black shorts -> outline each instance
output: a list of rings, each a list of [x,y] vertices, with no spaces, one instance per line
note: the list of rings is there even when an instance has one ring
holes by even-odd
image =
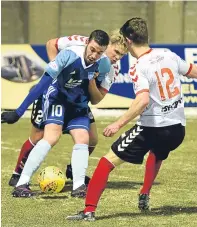
[[[43,124],[41,127],[40,123],[41,124],[43,120],[42,102],[42,96],[41,96],[36,100],[34,101],[32,109],[31,118],[31,122],[33,125],[35,127],[39,129],[42,129],[43,131],[44,127]]]
[[[121,159],[127,162],[138,164],[142,164],[145,154],[150,150],[156,155],[157,160],[164,160],[169,156],[169,152],[177,148],[182,142],[184,138],[185,134],[185,127],[180,124],[164,127],[147,127],[136,125],[129,130],[124,133],[112,144],[111,148],[116,155]]]
[[[43,119],[42,102],[42,96],[40,96],[33,104],[33,106],[31,116],[31,122],[33,125],[35,127],[42,130],[44,129],[44,125],[42,124],[41,124]],[[90,124],[95,122],[95,120],[90,108],[88,106],[88,115],[90,120]]]

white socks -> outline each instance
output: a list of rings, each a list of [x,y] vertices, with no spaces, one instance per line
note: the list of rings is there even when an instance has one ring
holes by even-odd
[[[86,170],[88,166],[88,162],[89,154],[88,145],[84,144],[75,144],[73,147],[73,149],[71,161],[73,177],[73,190],[74,190],[79,187],[83,184],[85,184],[85,180]]]
[[[43,140],[40,140],[32,150],[26,162],[24,167],[20,178],[16,186],[17,188],[20,184],[21,185],[29,183],[30,179],[35,171],[36,171],[44,160],[46,156],[51,148],[51,146],[46,140],[42,139]]]

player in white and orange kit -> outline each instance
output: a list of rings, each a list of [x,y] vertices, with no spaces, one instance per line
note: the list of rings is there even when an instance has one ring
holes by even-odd
[[[133,82],[136,97],[127,112],[119,119],[104,129],[103,133],[105,137],[113,136],[118,130],[139,115],[140,117],[136,124],[130,129],[124,133],[112,144],[111,149],[108,154],[101,158],[88,186],[84,210],[75,215],[66,217],[69,220],[81,220],[94,221],[96,208],[101,195],[105,188],[110,173],[114,168],[122,163],[127,162],[135,164],[141,164],[146,153],[150,150],[155,155],[155,160],[151,163],[152,167],[152,175],[149,179],[149,191],[139,195],[139,208],[143,209],[148,206],[149,192],[158,172],[161,161],[166,159],[171,151],[177,148],[183,141],[185,134],[185,126],[184,105],[183,96],[181,90],[181,85],[180,76],[183,75],[193,78],[197,78],[197,66],[188,64],[173,52],[165,50],[154,50],[149,47],[148,42],[148,32],[146,22],[140,18],[132,18],[122,26],[121,31],[128,43],[129,52],[138,59],[136,65],[130,68],[129,73]]]

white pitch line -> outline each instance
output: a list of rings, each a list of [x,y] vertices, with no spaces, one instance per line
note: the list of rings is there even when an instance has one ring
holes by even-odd
[[[88,157],[91,159],[95,160],[99,160],[101,157],[100,158],[98,157]]]
[[[10,145],[12,145],[12,143],[1,141],[1,144]]]
[[[2,149],[7,150],[12,150],[16,152],[20,151],[20,149],[14,149],[16,148],[2,146],[1,149],[4,150]]]

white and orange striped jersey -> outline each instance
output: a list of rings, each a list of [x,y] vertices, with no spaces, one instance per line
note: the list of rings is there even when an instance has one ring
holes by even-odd
[[[58,38],[56,41],[56,47],[58,51],[60,51],[68,47],[73,46],[83,46],[87,44],[88,42],[88,37],[77,35],[73,35],[71,36],[67,36]]]
[[[56,42],[56,47],[58,51],[60,51],[66,48],[68,48],[72,46],[83,46],[87,44],[88,42],[88,37],[77,35],[73,35],[71,36],[67,36],[58,38]],[[100,85],[106,92],[108,92],[111,86],[115,81],[117,76],[118,76],[119,72],[119,68],[118,63],[114,63],[116,64],[111,65],[111,67],[110,71],[102,81]]]
[[[189,75],[192,68],[192,64],[188,64],[177,55],[169,50],[161,49],[151,49],[147,52],[139,57],[135,65],[131,67],[129,71],[129,75],[132,80],[134,86],[134,90],[136,95],[140,93],[145,91],[149,92],[150,101],[148,105],[141,115],[139,120],[137,123],[140,125],[150,127],[161,127],[168,126],[181,123],[185,127],[184,103],[183,94],[182,95],[180,75]]]

